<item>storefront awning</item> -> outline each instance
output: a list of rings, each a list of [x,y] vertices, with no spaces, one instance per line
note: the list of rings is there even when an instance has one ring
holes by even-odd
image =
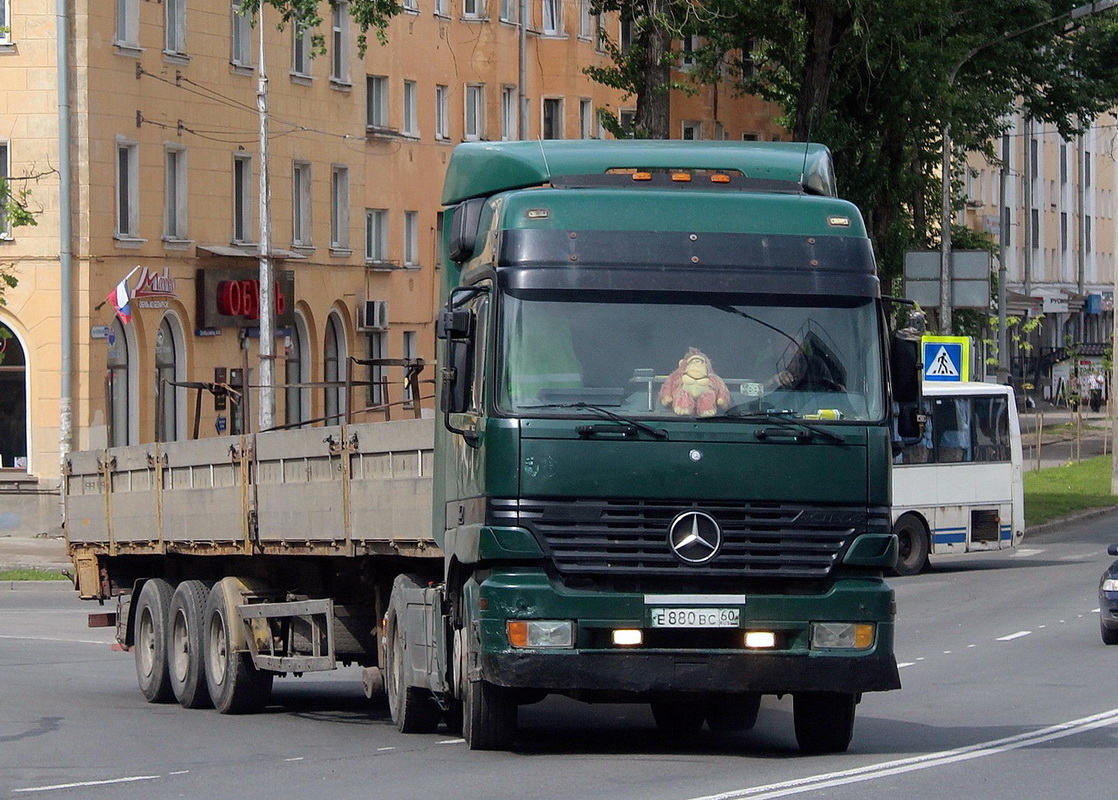
[[[252,246],[243,246],[208,244],[196,246],[196,255],[259,259],[260,255],[259,249]],[[304,255],[296,252],[277,248],[273,248],[270,253],[272,259],[276,260],[291,259],[306,259]]]

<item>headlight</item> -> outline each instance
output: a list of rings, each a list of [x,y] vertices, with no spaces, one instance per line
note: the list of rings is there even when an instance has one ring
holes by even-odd
[[[811,649],[868,649],[874,644],[875,627],[874,623],[852,623],[816,622],[811,624]]]
[[[1101,582],[1100,590],[1104,592],[1118,592],[1118,579],[1114,578],[1106,578]]]
[[[573,622],[569,620],[508,620],[507,631],[510,644],[514,647],[523,648],[570,648],[574,647]]]

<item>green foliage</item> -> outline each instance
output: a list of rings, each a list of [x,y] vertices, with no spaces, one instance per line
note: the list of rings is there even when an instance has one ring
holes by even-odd
[[[1027,472],[1023,475],[1025,503],[1025,526],[1032,526],[1093,508],[1118,506],[1118,497],[1110,493],[1112,461],[1112,456],[1100,456],[1077,463]]]
[[[70,580],[62,571],[37,569],[18,568],[12,569],[0,570],[0,581],[53,581]]]
[[[290,24],[300,31],[318,28],[323,24],[322,8],[326,6],[325,13],[329,16],[336,4],[333,0],[240,0],[241,13],[247,16],[254,16],[263,4],[271,7],[280,12],[281,21],[277,25],[282,29]],[[346,7],[350,16],[358,26],[360,31],[358,42],[359,55],[363,57],[366,51],[368,34],[370,29],[380,45],[387,44],[386,30],[390,20],[404,9],[396,0],[349,0]],[[325,53],[325,38],[316,33],[312,38],[312,47],[315,53],[320,55]]]

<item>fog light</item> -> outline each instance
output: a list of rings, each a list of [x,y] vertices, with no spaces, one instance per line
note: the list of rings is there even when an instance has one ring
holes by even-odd
[[[612,631],[612,640],[614,645],[623,646],[636,646],[642,644],[643,640],[643,632],[638,629],[618,629]]]
[[[574,644],[573,635],[573,622],[568,620],[508,620],[507,625],[507,632],[510,644],[515,647],[524,648],[572,648]]]
[[[811,624],[811,649],[868,649],[874,644],[875,627],[874,623],[855,623],[817,622]]]
[[[745,633],[745,644],[746,648],[762,649],[775,647],[775,633],[768,631],[749,631]]]

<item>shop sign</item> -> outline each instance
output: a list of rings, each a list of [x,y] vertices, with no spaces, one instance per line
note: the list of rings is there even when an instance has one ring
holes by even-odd
[[[167,309],[170,305],[170,300],[177,299],[176,284],[175,280],[169,273],[169,269],[165,267],[162,274],[154,272],[145,267],[141,271],[140,279],[132,294],[132,299],[141,309]]]
[[[259,326],[260,310],[260,288],[258,271],[250,269],[201,269],[197,272],[199,330],[230,327],[247,328]],[[277,270],[275,274],[275,281],[273,290],[276,326],[290,326],[294,324],[294,272],[289,270]]]

